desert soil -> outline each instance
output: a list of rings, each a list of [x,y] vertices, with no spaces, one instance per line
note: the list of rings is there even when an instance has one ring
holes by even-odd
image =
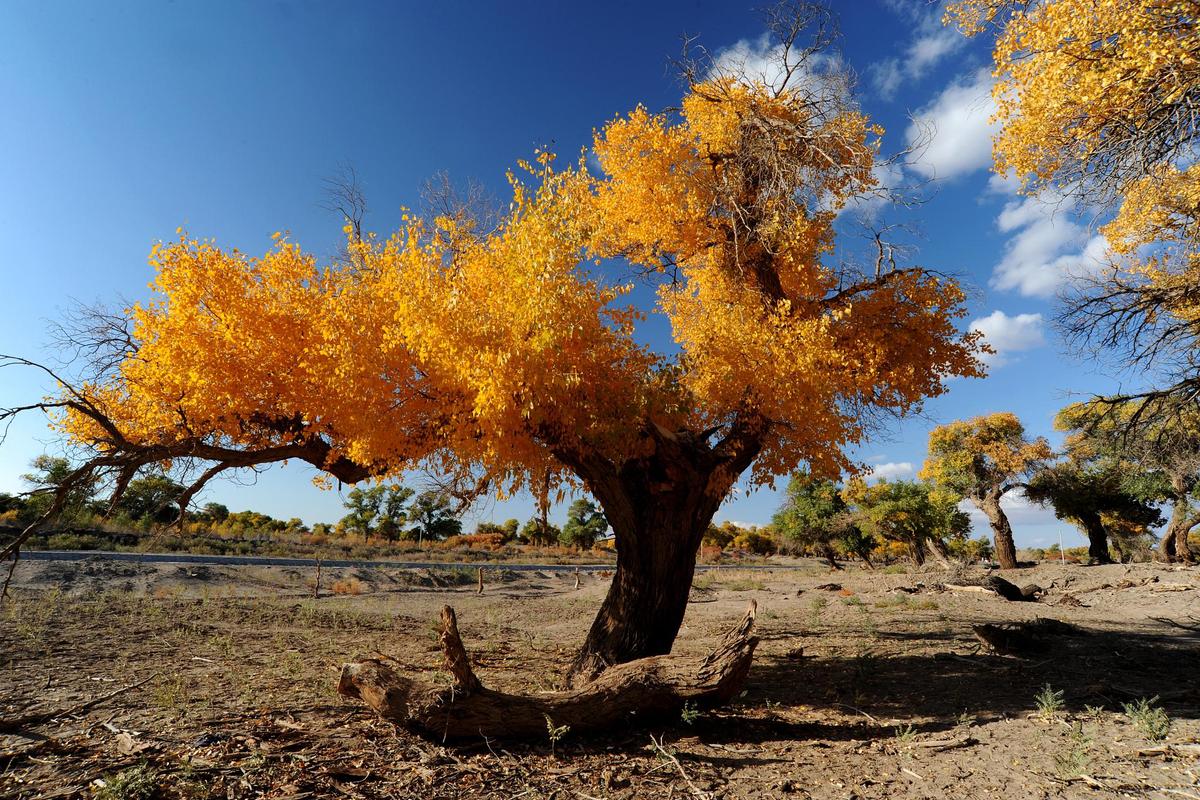
[[[1040,603],[1009,603],[990,593],[941,589],[941,584],[978,582],[984,572],[846,570],[834,573],[814,562],[798,570],[703,573],[698,578],[676,651],[702,653],[757,599],[761,642],[745,691],[733,704],[584,739],[566,732],[554,742],[477,741],[449,748],[411,736],[334,693],[339,664],[357,655],[384,654],[431,681],[442,680],[436,621],[442,604],[453,604],[477,673],[488,686],[534,692],[551,690],[602,599],[610,576],[557,574],[489,573],[485,593],[476,595],[474,571],[324,570],[322,597],[312,599],[313,569],[147,565],[91,560],[73,563],[24,562],[17,567],[12,596],[0,610],[0,797],[525,798],[1011,798],[1108,797],[1200,798],[1200,571],[1149,565],[1094,567],[1048,565],[1005,573],[1012,582],[1047,588]],[[972,625],[1031,622],[1041,617],[1075,626],[1043,636],[1017,655],[982,648]],[[1164,740],[1125,705],[1154,697],[1170,721]],[[13,719],[43,712],[44,721],[13,726]],[[81,704],[135,686],[87,709]]]

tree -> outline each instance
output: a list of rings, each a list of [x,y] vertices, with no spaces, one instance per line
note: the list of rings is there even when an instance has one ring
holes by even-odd
[[[844,550],[858,554],[870,567],[869,546],[863,551],[862,532],[856,526],[841,492],[842,488],[831,479],[816,477],[805,471],[798,471],[790,478],[783,504],[773,517],[772,523],[784,539],[796,543],[823,556],[834,569],[840,568],[836,560],[835,542],[841,544]]]
[[[156,523],[169,523],[178,520],[184,512],[176,504],[186,488],[178,482],[165,475],[154,474],[132,479],[116,507],[132,521],[145,520]]]
[[[390,542],[397,540],[404,533],[404,525],[408,520],[409,512],[407,504],[415,493],[413,489],[397,484],[384,487],[377,514],[376,532]]]
[[[215,502],[208,502],[201,508],[200,515],[202,519],[210,523],[221,522],[228,518],[230,512],[226,505]]]
[[[568,510],[567,519],[560,536],[560,541],[565,545],[585,549],[592,547],[597,539],[606,532],[609,526],[602,511],[586,498],[580,498],[572,503]]]
[[[465,497],[530,488],[543,506],[577,488],[597,499],[616,536],[617,566],[611,586],[569,671],[573,681],[587,681],[610,665],[670,651],[684,617],[698,547],[711,518],[739,479],[762,486],[802,464],[827,475],[851,466],[844,448],[862,441],[883,420],[914,412],[952,376],[980,376],[978,333],[960,331],[963,293],[946,275],[835,252],[834,221],[850,200],[881,191],[873,173],[881,132],[853,103],[843,80],[806,45],[805,26],[820,15],[803,6],[799,15],[772,18],[780,70],[772,81],[704,66],[688,71],[688,87],[677,110],[659,113],[640,107],[598,129],[587,158],[560,169],[546,151],[510,175],[512,205],[498,225],[483,225],[464,207],[426,216],[412,213],[388,239],[359,234],[348,220],[346,256],[324,265],[283,236],[259,259],[184,235],[153,248],[155,299],[134,306],[119,369],[70,387],[43,408],[56,414],[62,432],[95,450],[92,471],[169,458],[203,459],[219,470],[296,458],[348,483],[434,465]],[[647,312],[666,316],[678,347],[655,353],[635,337],[635,324]],[[625,305],[638,277],[658,287],[650,310]]]
[[[96,488],[96,480],[73,480],[74,468],[67,458],[43,454],[34,458],[30,465],[33,471],[22,475],[21,479],[32,488],[24,504],[23,518],[29,520],[40,518],[52,509],[57,495],[61,497],[60,516],[69,521],[73,521],[87,512],[89,504],[93,498]]]
[[[1070,195],[1086,208],[1118,212],[1100,231],[1112,249],[1108,265],[1094,274],[1082,276],[1069,294],[1063,317],[1065,333],[1080,346],[1114,349],[1130,364],[1167,384],[1132,395],[1144,399],[1143,416],[1171,413],[1200,398],[1200,332],[1194,323],[1200,302],[1200,165],[1195,164],[1200,96],[1200,7],[1189,0],[961,0],[950,7],[947,17],[971,36],[993,25],[998,31],[994,51],[999,132],[994,147],[996,173],[1016,175],[1027,194]]]
[[[561,529],[538,516],[527,521],[520,531],[520,538],[524,541],[534,545],[544,546],[556,543],[561,539]]]
[[[996,557],[1002,570],[1016,568],[1016,552],[1010,523],[1000,504],[1002,497],[1008,492],[1023,485],[1022,480],[1053,455],[1045,438],[1028,439],[1019,420],[1014,414],[1002,412],[939,426],[930,433],[927,459],[920,474],[921,478],[971,501],[986,515],[993,530]]]
[[[418,494],[409,507],[408,520],[415,524],[407,531],[410,538],[415,536],[420,544],[424,539],[439,540],[461,533],[461,523],[453,513],[452,501],[443,492],[431,490]]]
[[[1026,489],[1027,496],[1034,502],[1052,505],[1057,517],[1078,525],[1089,539],[1088,555],[1091,562],[1102,564],[1113,563],[1109,551],[1109,525],[1119,520],[1125,525],[1139,526],[1143,529],[1163,522],[1156,508],[1132,495],[1126,488],[1126,466],[1114,461],[1088,463],[1073,459],[1043,469],[1033,476]]]
[[[946,539],[963,539],[970,528],[969,517],[957,507],[957,498],[926,483],[910,481],[883,481],[870,485],[859,478],[853,478],[845,488],[842,494],[853,510],[856,523],[864,532],[907,545],[915,562],[920,565],[926,561],[927,546],[943,564],[950,564]]]
[[[379,515],[386,491],[384,486],[379,485],[365,488],[357,487],[348,492],[343,504],[349,512],[339,523],[339,527],[347,533],[368,538],[375,532],[374,522]]]
[[[1068,447],[1095,459],[1106,459],[1116,463],[1122,472],[1122,488],[1141,502],[1164,501],[1171,504],[1172,512],[1158,549],[1159,558],[1168,562],[1178,561],[1188,563],[1195,559],[1187,540],[1189,532],[1200,525],[1200,514],[1194,502],[1200,485],[1200,413],[1194,406],[1159,414],[1138,414],[1147,400],[1130,400],[1118,403],[1103,398],[1067,406],[1056,416],[1056,426],[1067,432]]]

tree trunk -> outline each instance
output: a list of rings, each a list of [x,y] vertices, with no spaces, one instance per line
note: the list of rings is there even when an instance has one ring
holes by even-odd
[[[744,619],[724,636],[714,651],[705,657],[656,656],[613,666],[581,689],[558,693],[512,694],[486,689],[474,673],[458,632],[454,611],[447,605],[442,612],[442,643],[447,672],[452,676],[452,686],[433,687],[401,676],[386,661],[370,659],[344,665],[338,687],[339,694],[361,700],[386,719],[437,741],[467,738],[556,738],[588,731],[620,728],[678,716],[686,702],[706,707],[727,702],[739,692],[749,670],[758,639],[754,636],[755,608],[753,601]]]
[[[991,491],[975,502],[988,519],[994,533],[994,547],[997,560],[1001,569],[1013,569],[1017,567],[1015,543],[1013,539],[1011,526],[1005,513],[1000,505],[1001,493],[997,491]]]
[[[1109,553],[1107,532],[1099,515],[1095,513],[1088,513],[1081,516],[1080,520],[1083,524],[1089,540],[1089,561],[1096,564],[1109,564],[1113,563]]]
[[[616,536],[617,562],[613,580],[581,648],[569,669],[566,678],[567,686],[581,686],[613,665],[670,652],[686,612],[700,542],[717,507],[699,492],[685,492],[659,498],[658,502],[641,506],[631,518],[615,515],[609,519]]]
[[[839,571],[842,569],[841,565],[837,562],[835,549],[828,543],[823,543],[822,554],[832,570]]]
[[[735,423],[724,439],[711,447],[704,436],[684,430],[671,432],[649,421],[636,448],[638,455],[617,463],[595,452],[555,449],[555,457],[578,475],[601,505],[615,536],[617,563],[612,583],[582,646],[566,673],[566,686],[579,687],[614,665],[669,653],[683,621],[700,544],[712,518],[740,474],[753,462],[761,447],[762,420],[753,418]]]

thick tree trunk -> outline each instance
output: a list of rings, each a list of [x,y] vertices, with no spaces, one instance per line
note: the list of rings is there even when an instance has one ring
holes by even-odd
[[[613,580],[586,638],[566,676],[567,686],[581,686],[613,665],[670,652],[686,612],[699,544],[717,507],[700,492],[683,492],[660,498],[658,502],[637,508],[632,520],[614,516],[610,521],[617,539],[617,562]]]
[[[1107,532],[1099,515],[1095,513],[1090,513],[1080,517],[1086,531],[1089,541],[1089,559],[1092,564],[1109,564],[1113,563],[1109,553],[1108,538]]]
[[[399,675],[386,661],[371,659],[343,665],[338,693],[364,702],[386,719],[437,741],[467,738],[555,738],[555,729],[562,735],[618,728],[678,715],[686,702],[708,707],[732,700],[745,681],[758,639],[754,636],[755,608],[753,602],[744,619],[724,636],[714,651],[705,657],[656,656],[613,666],[581,689],[559,693],[511,694],[486,689],[475,675],[460,638],[453,610],[448,605],[442,611],[442,646],[452,686],[433,687]]]
[[[1013,538],[1011,526],[1005,513],[1000,505],[1001,494],[998,490],[993,490],[975,501],[988,520],[993,530],[995,555],[1001,569],[1015,569],[1017,565],[1015,544]]]
[[[833,547],[828,543],[824,543],[822,550],[822,554],[832,570],[839,571],[842,569],[836,558],[836,553]]]
[[[1170,563],[1174,562],[1195,563],[1187,539],[1190,530],[1200,522],[1200,516],[1189,517],[1190,505],[1187,500],[1186,488],[1176,482],[1175,488],[1176,496],[1170,520],[1158,547],[1158,555],[1160,560]]]

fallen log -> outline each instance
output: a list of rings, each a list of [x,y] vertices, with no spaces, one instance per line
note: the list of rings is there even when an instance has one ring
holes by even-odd
[[[499,738],[539,738],[548,736],[548,730],[566,728],[569,733],[619,728],[680,714],[685,704],[706,708],[726,703],[738,693],[749,671],[758,638],[754,635],[756,604],[752,601],[746,615],[724,637],[707,657],[655,656],[612,666],[583,687],[567,691],[534,695],[513,694],[485,688],[474,673],[458,632],[455,611],[449,606],[443,607],[441,641],[446,667],[452,678],[451,686],[435,686],[400,675],[386,660],[367,659],[343,665],[338,690],[341,695],[360,700],[384,718],[418,734],[439,741],[476,737]]]

